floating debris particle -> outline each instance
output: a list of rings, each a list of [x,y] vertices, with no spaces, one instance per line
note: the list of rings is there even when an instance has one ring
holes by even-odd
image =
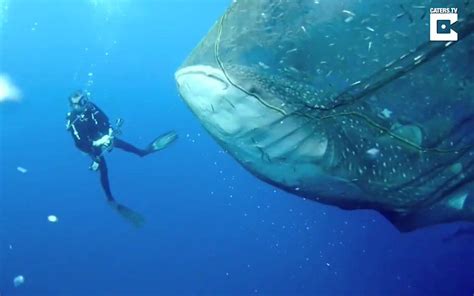
[[[408,35],[400,31],[396,30],[395,33],[403,37],[408,37]]]
[[[384,108],[381,112],[381,115],[385,118],[390,118],[392,113],[394,113],[388,109]]]
[[[24,276],[20,275],[16,276],[13,280],[13,283],[14,287],[17,287],[23,284],[24,284],[25,280]]]
[[[53,215],[49,215],[47,218],[49,222],[54,223],[56,223],[58,220],[57,216]]]
[[[380,150],[376,148],[371,148],[365,152],[367,153],[367,154],[373,157],[375,157],[379,154]]]
[[[0,73],[0,103],[4,101],[16,101],[21,99],[21,93],[19,89],[10,79],[6,74]]]
[[[24,174],[28,172],[28,170],[26,168],[19,166],[18,165],[17,169],[19,172]]]
[[[262,62],[257,63],[263,68],[265,69],[269,69],[270,67],[264,63]]]

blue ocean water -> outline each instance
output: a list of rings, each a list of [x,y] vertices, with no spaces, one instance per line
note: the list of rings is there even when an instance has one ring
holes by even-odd
[[[472,295],[474,291],[474,272],[473,237],[465,237],[445,243],[441,240],[457,230],[461,223],[437,226],[402,234],[374,211],[345,211],[292,196],[257,180],[221,149],[204,130],[179,97],[175,87],[173,73],[230,3],[224,0],[90,1],[13,1],[1,0],[0,72],[9,76],[22,92],[22,101],[0,103],[0,295],[259,295]],[[123,139],[143,147],[156,136],[174,128],[181,137],[172,147],[144,159],[116,150],[107,155],[112,190],[118,200],[143,214],[147,220],[145,227],[137,230],[125,222],[107,205],[96,173],[89,171],[90,159],[78,151],[65,127],[68,95],[75,89],[89,89],[93,100],[113,119],[124,118]],[[22,274],[26,281],[16,288],[12,280]],[[59,218],[57,223],[48,223],[47,216],[53,214]],[[28,169],[25,174],[17,170],[18,166]]]

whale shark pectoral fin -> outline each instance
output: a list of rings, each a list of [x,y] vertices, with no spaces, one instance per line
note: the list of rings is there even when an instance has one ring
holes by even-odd
[[[474,222],[474,201],[470,200],[470,193],[462,190],[435,203],[429,207],[425,207],[412,211],[387,211],[379,210],[380,213],[386,218],[401,232],[408,232],[419,228],[437,224],[446,223],[462,220],[463,221]]]
[[[418,125],[410,124],[403,125],[399,123],[394,123],[388,131],[383,133],[377,138],[382,146],[388,146],[396,143],[403,147],[408,148],[406,151],[412,151],[413,153],[417,153],[423,149],[423,144],[424,134],[422,129]],[[367,153],[371,156],[378,151],[367,150]]]
[[[455,209],[462,210],[464,207],[466,200],[469,194],[464,192],[456,195],[455,195],[447,200],[447,205]]]
[[[453,123],[451,119],[447,118],[434,118],[436,119],[431,119],[422,123],[415,123],[406,119],[402,119],[391,126],[390,131],[392,134],[412,144],[421,148],[424,147],[430,147],[435,146],[443,140],[453,127]],[[429,131],[437,131],[434,133]]]

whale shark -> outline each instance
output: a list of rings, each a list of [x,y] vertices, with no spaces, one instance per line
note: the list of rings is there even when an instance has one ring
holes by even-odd
[[[371,42],[369,56],[354,53],[363,49],[356,40],[346,57],[354,56],[353,61],[338,71],[341,54],[335,53],[347,50],[347,46],[336,49],[329,40],[326,45],[335,49],[325,51],[320,49],[325,58],[309,58],[305,47],[309,40],[293,38],[292,45],[285,45],[283,35],[295,28],[291,27],[283,31],[276,30],[275,18],[286,12],[306,38],[320,40],[329,33],[322,31],[311,32],[311,22],[294,21],[303,15],[316,23],[325,21],[331,23],[334,19],[320,20],[307,11],[315,1],[300,1],[296,7],[293,1],[280,1],[269,10],[254,14],[257,20],[246,25],[259,27],[235,29],[254,1],[235,1],[177,71],[175,77],[179,94],[210,135],[249,172],[263,181],[300,197],[349,210],[372,209],[382,213],[399,231],[409,231],[436,224],[461,220],[474,222],[474,138],[469,131],[474,124],[474,99],[468,90],[474,84],[473,79],[461,69],[449,73],[464,80],[463,86],[449,82],[439,86],[439,78],[428,78],[427,73],[437,68],[442,57],[452,56],[459,60],[471,54],[462,44],[473,45],[474,20],[469,15],[457,24],[458,44],[450,42],[424,42],[408,49],[398,46],[392,60],[381,62],[385,49],[375,50]],[[331,61],[335,65],[326,72],[319,71]],[[443,101],[435,97],[441,93],[450,93]],[[345,9],[343,13],[352,17],[359,15]],[[367,34],[356,29],[352,35]],[[359,71],[361,64],[367,64],[367,69]],[[302,56],[287,58],[299,51]],[[307,65],[318,64],[317,71]],[[365,52],[368,39],[363,39]],[[333,60],[325,60],[333,53]]]

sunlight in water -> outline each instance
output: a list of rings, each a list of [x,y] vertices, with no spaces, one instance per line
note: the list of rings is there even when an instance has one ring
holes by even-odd
[[[131,4],[131,0],[123,0],[119,1],[113,0],[90,0],[90,4],[96,9],[97,9],[99,13],[104,13],[105,16],[107,20],[111,17],[118,16],[125,14],[129,5]]]
[[[11,101],[16,101],[20,99],[21,95],[20,91],[13,83],[7,75],[3,74],[0,73],[0,103],[6,101],[10,100]]]

